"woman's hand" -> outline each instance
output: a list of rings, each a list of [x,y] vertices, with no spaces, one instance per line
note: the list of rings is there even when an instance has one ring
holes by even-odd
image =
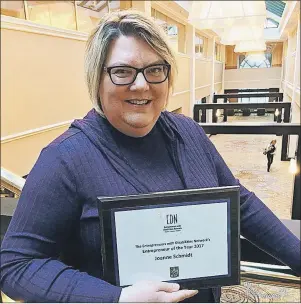
[[[189,298],[197,294],[199,290],[179,290],[180,288],[179,284],[175,283],[158,282],[150,281],[141,281],[130,286],[122,289],[121,296],[120,294],[119,302],[167,302],[174,303],[182,301],[187,298]]]

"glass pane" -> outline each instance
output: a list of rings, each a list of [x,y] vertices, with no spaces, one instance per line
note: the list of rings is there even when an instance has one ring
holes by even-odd
[[[199,45],[200,43],[200,52],[203,56],[204,54],[204,42],[203,38],[200,38]]]
[[[92,2],[91,1],[87,2],[83,1],[76,1],[77,6],[77,10],[78,30],[83,32],[87,32],[89,33],[93,28],[97,26],[102,16],[108,12],[109,12],[109,9],[107,1],[92,1],[93,5],[87,5]]]
[[[199,48],[200,40],[199,36],[195,36],[195,53],[198,54],[199,52]]]
[[[121,9],[120,0],[110,0],[109,3],[110,11],[117,11]]]
[[[127,0],[110,0],[108,1],[109,3],[110,11],[116,11],[129,9],[133,6],[132,5],[131,1]]]
[[[24,2],[22,1],[1,1],[1,14],[4,15],[18,18],[25,19],[24,4]]]
[[[242,55],[239,56],[240,68],[267,68],[271,67],[272,54],[268,53],[262,54],[263,55],[258,54],[252,55],[252,54],[245,57],[246,56]]]
[[[169,40],[170,43],[172,47],[176,52],[178,51],[184,53],[185,53],[186,49],[186,47],[185,26],[183,24],[179,23],[160,12],[153,9],[152,10],[152,15],[155,19],[156,23],[158,23],[163,29],[170,39]]]
[[[74,5],[74,1],[27,1],[28,11],[28,19],[37,23],[46,25],[65,29],[76,30],[75,9]]]
[[[264,28],[278,28],[279,24],[275,21],[269,18],[268,17],[265,21]]]
[[[178,27],[175,25],[173,25],[167,24],[167,34],[169,38],[169,41],[171,45],[175,51],[179,51],[178,31]]]

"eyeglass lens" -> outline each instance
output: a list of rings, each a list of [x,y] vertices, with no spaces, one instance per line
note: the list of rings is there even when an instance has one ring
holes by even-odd
[[[135,78],[136,78],[137,72],[134,68],[128,67],[123,67],[119,66],[121,67],[113,67],[110,72],[112,81],[116,84],[129,84],[133,82],[134,82]],[[168,75],[168,66],[164,65],[152,65],[154,66],[147,67],[144,71],[144,76],[147,82],[152,83],[159,83],[165,81]]]

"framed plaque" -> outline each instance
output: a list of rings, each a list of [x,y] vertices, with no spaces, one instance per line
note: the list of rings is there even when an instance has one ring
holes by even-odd
[[[239,186],[161,192],[139,195],[112,197],[98,197],[98,207],[100,220],[103,279],[117,286],[125,287],[141,280],[153,280],[179,283],[181,287],[191,289],[230,285],[236,285],[240,283],[240,221]]]

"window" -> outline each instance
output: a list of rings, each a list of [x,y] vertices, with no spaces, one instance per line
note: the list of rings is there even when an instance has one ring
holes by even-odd
[[[169,41],[174,50],[178,52],[185,53],[186,51],[186,43],[185,30],[185,26],[182,24],[172,19],[160,12],[152,8],[151,14],[152,16],[158,24],[162,27],[169,38]]]
[[[107,1],[76,1],[77,9],[77,27],[78,31],[85,32],[89,33],[93,28],[97,26],[101,18],[105,13],[109,12],[109,5]]]
[[[4,15],[22,19],[26,19],[25,18],[24,1],[1,1],[1,14]]]
[[[263,53],[261,54],[255,54],[239,55],[239,68],[267,68],[271,67],[272,59],[272,54],[270,53]]]
[[[28,20],[36,22],[40,24],[61,28],[73,30],[76,30],[76,25],[75,12],[74,1],[27,1]]]
[[[196,55],[200,55],[206,57],[207,42],[207,38],[204,37],[198,34],[196,34],[195,39],[195,51]]]
[[[132,1],[128,0],[108,0],[109,6],[110,13],[112,11],[124,10],[129,9],[132,7]]]
[[[14,1],[1,1],[1,14],[18,18],[29,20],[41,24],[71,30],[77,30],[83,32],[89,32],[97,25],[104,14],[110,11],[128,9],[132,7],[132,0],[115,0],[81,1],[44,1],[46,0],[38,1],[34,1],[30,0],[26,1]]]
[[[270,18],[266,18],[264,26],[265,29],[270,28],[278,28],[279,24],[279,23],[274,20]]]

